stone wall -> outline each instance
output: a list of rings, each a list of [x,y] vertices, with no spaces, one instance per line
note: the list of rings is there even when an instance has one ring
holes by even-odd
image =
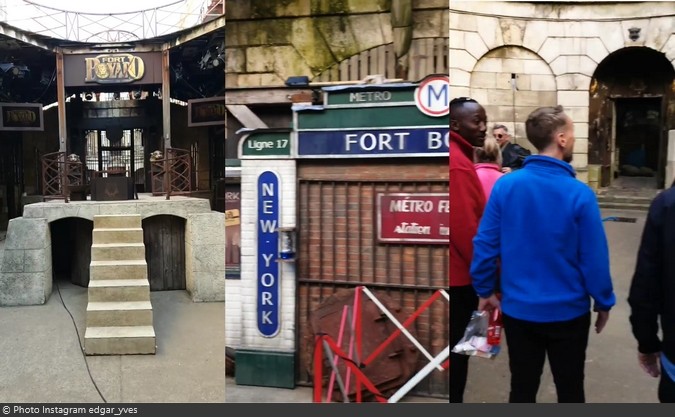
[[[390,44],[393,40],[391,24],[391,0],[363,1],[359,0],[287,0],[272,3],[250,0],[234,0],[227,3],[226,56],[226,84],[228,88],[284,85],[284,81],[291,76],[307,76],[311,79],[336,64],[359,53],[381,45]],[[413,38],[446,38],[448,23],[448,0],[413,0]]]
[[[585,181],[588,162],[589,110],[589,87],[596,68],[611,53],[623,48],[642,46],[663,53],[670,62],[675,63],[675,28],[672,16],[675,11],[675,2],[571,4],[557,3],[452,2],[450,9],[449,28],[450,49],[449,54],[452,97],[473,96],[486,105],[490,124],[497,122],[513,126],[514,107],[516,136],[524,137],[522,125],[531,107],[554,104],[562,104],[575,123],[576,142],[574,164],[580,173],[579,178]],[[519,89],[514,106],[513,93],[504,84],[512,73],[516,74]],[[635,41],[630,39],[628,28],[640,28],[641,37]]]
[[[143,219],[157,215],[173,215],[186,219],[186,288],[194,302],[225,301],[225,232],[224,213],[211,211],[208,199],[174,197],[168,202],[161,197],[153,200],[137,200],[121,202],[51,202],[30,204],[24,207],[24,216],[10,221],[0,271],[0,306],[11,305],[30,305],[45,304],[52,292],[52,271],[50,223],[63,218],[77,217],[93,221],[95,214],[140,214]]]

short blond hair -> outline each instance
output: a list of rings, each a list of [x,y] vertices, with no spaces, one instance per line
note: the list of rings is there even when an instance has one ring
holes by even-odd
[[[483,147],[476,148],[475,155],[476,163],[494,163],[502,166],[502,158],[501,149],[498,143],[492,138],[487,138],[484,142]]]

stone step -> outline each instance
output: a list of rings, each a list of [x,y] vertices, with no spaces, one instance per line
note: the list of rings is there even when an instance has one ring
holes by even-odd
[[[87,306],[86,315],[86,322],[87,328],[92,327],[143,326],[152,326],[153,322],[153,316],[152,307],[150,301],[122,301],[94,302],[90,301]]]
[[[91,260],[97,261],[116,260],[140,260],[145,259],[145,245],[142,243],[117,243],[105,244],[97,243],[92,245],[91,256]]]
[[[94,229],[100,229],[113,228],[117,229],[140,228],[142,227],[142,219],[140,215],[94,215]]]
[[[148,279],[110,279],[108,280],[89,280],[88,297],[89,302],[120,301],[150,301],[150,289]]]
[[[608,202],[599,202],[599,207],[602,209],[614,209],[627,210],[648,211],[649,209],[649,204],[637,203]]]
[[[625,195],[627,196],[617,195],[598,195],[598,201],[612,201],[630,203],[650,203],[655,197],[637,196],[631,196]]]
[[[122,279],[147,279],[147,264],[145,260],[106,261],[92,261],[90,264],[90,281],[97,280]]]
[[[139,243],[143,242],[143,228],[101,228],[93,230],[93,244],[132,243]]]
[[[114,355],[137,354],[156,354],[156,335],[152,326],[123,326],[121,327],[88,327],[85,332],[84,340],[85,344],[85,353],[88,355]]]

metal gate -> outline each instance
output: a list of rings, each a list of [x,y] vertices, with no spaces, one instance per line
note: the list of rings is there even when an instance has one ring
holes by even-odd
[[[129,177],[133,177],[136,188],[142,192],[147,191],[145,169],[145,155],[143,135],[143,129],[125,129],[119,131],[119,138],[108,138],[108,130],[90,130],[86,132],[86,163],[88,171],[106,171],[120,169],[127,172]]]
[[[298,365],[298,384],[310,384],[312,380],[312,366],[313,340],[308,320],[310,315],[324,300],[342,288],[353,288],[363,285],[387,295],[400,305],[405,313],[410,314],[423,304],[436,290],[447,288],[449,255],[448,246],[385,244],[378,243],[376,237],[376,194],[382,192],[425,192],[448,193],[448,181],[388,181],[384,180],[364,181],[357,180],[335,181],[304,179],[299,180],[298,246],[298,294],[297,299],[299,360]],[[412,328],[421,344],[434,355],[446,347],[449,339],[449,313],[447,305],[437,304],[420,316]],[[419,385],[414,394],[447,398],[449,393],[448,374],[434,373]],[[417,369],[427,364],[421,358]]]

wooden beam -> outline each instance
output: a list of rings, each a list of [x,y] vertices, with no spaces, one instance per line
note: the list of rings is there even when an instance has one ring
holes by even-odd
[[[170,109],[171,111],[170,100],[170,74],[169,49],[162,51],[162,106],[163,128],[164,150],[165,151],[171,147],[171,116]]]
[[[225,90],[225,101],[226,105],[241,105],[264,104],[292,104],[291,97],[296,94],[304,92],[311,92],[312,88],[307,88],[299,89],[295,88],[291,89],[281,88],[276,89],[259,89]]]
[[[195,27],[188,31],[179,35],[170,41],[164,44],[164,49],[176,47],[202,36],[218,30],[223,30],[223,37],[224,35],[225,22],[226,20],[224,13],[222,16],[203,24]]]
[[[252,111],[245,105],[226,105],[227,111],[231,114],[246,128],[268,128],[268,126]]]
[[[64,68],[63,53],[57,51],[56,58],[56,77],[57,97],[58,123],[59,145],[59,152],[67,152],[68,144],[67,137],[66,114],[65,89],[64,74]]]
[[[363,79],[355,81],[312,82],[307,87],[301,88],[296,87],[294,88],[274,87],[268,88],[250,88],[230,89],[225,91],[225,101],[226,105],[242,105],[265,104],[292,104],[291,96],[301,93],[310,93],[314,90],[318,90],[322,87],[335,86],[364,85]],[[403,82],[403,79],[387,79],[384,83],[376,85],[386,85],[388,83],[396,83]]]
[[[56,48],[51,46],[47,43],[35,37],[31,32],[25,31],[11,26],[3,22],[0,22],[0,34],[22,42],[45,50],[52,51],[56,51]],[[57,40],[55,39],[49,38],[52,40]]]

